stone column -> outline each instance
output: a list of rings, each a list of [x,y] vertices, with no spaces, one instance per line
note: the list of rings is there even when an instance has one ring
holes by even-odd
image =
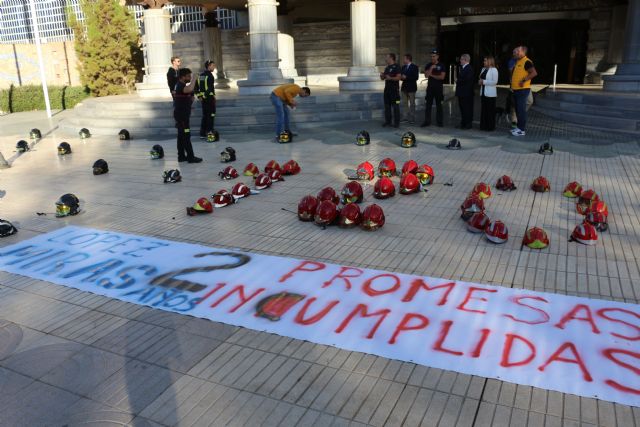
[[[229,89],[229,82],[224,72],[220,29],[218,25],[217,14],[215,10],[209,11],[205,10],[204,16],[205,18],[205,24],[202,30],[203,47],[205,60],[213,60],[216,65],[216,75],[215,88],[220,89]]]
[[[624,53],[623,51],[622,63],[618,65],[615,75],[603,77],[604,83],[604,89],[608,91],[640,93],[640,0],[629,0],[625,32]]]
[[[378,90],[384,87],[384,82],[379,79],[379,72],[376,66],[376,5],[374,1],[366,0],[356,0],[351,3],[351,30],[352,52],[352,66],[348,69],[348,76],[338,77],[340,90],[345,91],[372,90]]]
[[[268,94],[279,85],[293,82],[293,79],[284,79],[279,68],[277,17],[276,8],[277,4],[276,0],[248,0],[250,49],[250,68],[247,80],[241,80],[237,82],[240,95],[259,95]]]
[[[170,21],[171,16],[169,11],[159,8],[152,8],[144,10],[143,19],[144,34],[142,38],[145,58],[145,74],[142,83],[136,84],[138,95],[144,97],[171,97],[167,84],[166,75],[167,71],[171,64],[170,59],[172,55],[172,43]]]
[[[279,67],[284,77],[293,79],[295,83],[301,86],[306,85],[306,77],[302,76],[299,76],[295,65],[295,54],[294,39],[292,35],[292,27],[291,18],[286,14],[278,15],[278,27],[279,31],[278,36],[278,52],[280,59]],[[281,6],[283,2],[281,1]]]

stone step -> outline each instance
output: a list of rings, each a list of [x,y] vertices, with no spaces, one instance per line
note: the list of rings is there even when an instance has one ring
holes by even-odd
[[[640,95],[632,94],[624,94],[616,93],[615,96],[599,90],[569,91],[563,90],[559,90],[554,92],[548,88],[540,98],[575,104],[592,105],[605,108],[610,107],[617,110],[627,110],[636,112],[640,110]]]
[[[640,135],[640,120],[632,119],[625,119],[613,117],[605,117],[595,114],[588,114],[577,112],[547,108],[540,104],[533,107],[536,111],[554,118],[555,119],[590,127],[592,128],[628,132]]]
[[[540,96],[535,99],[539,107],[555,110],[568,111],[575,113],[582,113],[588,115],[600,116],[624,119],[636,120],[640,120],[640,104],[637,109],[626,109],[623,107],[594,104],[582,103],[563,101],[562,98],[558,99],[553,97]]]

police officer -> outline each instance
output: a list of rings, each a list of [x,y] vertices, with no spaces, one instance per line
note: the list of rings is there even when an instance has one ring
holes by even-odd
[[[216,102],[214,85],[215,81],[213,73],[216,67],[215,63],[209,60],[205,62],[204,71],[199,75],[197,83],[197,96],[200,100],[202,105],[202,117],[200,129],[200,139],[205,139],[207,134],[214,131],[214,123],[216,112]]]
[[[384,96],[385,120],[382,126],[384,127],[392,125],[392,109],[393,111],[393,126],[398,129],[400,121],[400,111],[399,107],[400,101],[400,90],[401,70],[399,66],[396,62],[396,55],[393,53],[389,53],[386,57],[387,66],[382,74],[380,72],[380,79],[385,81]]]
[[[187,161],[190,163],[198,163],[202,161],[202,158],[195,157],[190,138],[190,116],[194,90],[196,85],[192,78],[191,70],[187,68],[183,68],[178,71],[178,80],[176,84],[173,96],[175,125],[178,131],[177,139],[178,161],[181,162]]]
[[[443,114],[442,103],[444,98],[443,89],[444,80],[446,75],[445,67],[439,60],[439,51],[435,49],[431,51],[431,62],[425,65],[424,76],[428,79],[428,83],[426,95],[426,102],[425,119],[421,126],[422,127],[430,126],[431,122],[431,117],[432,105],[435,99],[436,107],[436,120],[437,126],[442,127],[443,125]]]

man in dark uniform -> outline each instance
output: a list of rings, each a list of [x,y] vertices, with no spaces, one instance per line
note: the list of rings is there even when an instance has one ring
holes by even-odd
[[[205,62],[205,70],[199,75],[197,85],[198,83],[197,95],[201,102],[202,106],[202,117],[200,129],[200,138],[205,139],[208,133],[213,132],[214,128],[214,123],[216,112],[216,102],[214,85],[215,81],[213,73],[216,67],[213,61],[209,60]]]
[[[190,163],[198,163],[202,161],[202,158],[195,157],[190,138],[190,118],[194,89],[196,85],[192,80],[192,73],[190,69],[185,68],[178,71],[178,78],[173,95],[175,125],[178,131],[177,139],[178,161],[181,162],[187,161]]]
[[[421,126],[422,127],[430,126],[431,122],[432,105],[435,100],[436,106],[436,120],[437,126],[442,127],[443,125],[443,112],[442,103],[444,98],[443,87],[444,81],[446,74],[445,67],[439,60],[439,53],[437,49],[431,50],[431,63],[425,65],[424,74],[428,80],[428,84],[426,94],[426,102],[425,119]]]
[[[385,120],[382,127],[390,126],[392,123],[392,109],[393,111],[393,127],[399,128],[400,116],[399,106],[400,102],[400,86],[399,82],[401,78],[401,72],[400,68],[396,62],[396,55],[393,53],[389,53],[386,58],[387,66],[382,74],[380,72],[380,78],[385,81],[384,96]]]
[[[471,65],[469,64],[470,60],[470,56],[467,53],[460,56],[460,69],[456,83],[456,90],[455,94],[459,101],[459,105],[461,116],[461,120],[460,129],[472,129],[473,111],[474,85],[475,81],[474,73]]]
[[[175,91],[175,86],[178,81],[178,72],[180,68],[181,63],[181,59],[178,57],[171,57],[171,67],[169,67],[167,74],[167,80],[168,86],[171,92]]]

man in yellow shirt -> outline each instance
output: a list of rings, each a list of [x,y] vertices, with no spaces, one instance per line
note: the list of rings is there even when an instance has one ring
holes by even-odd
[[[517,120],[517,128],[511,131],[513,136],[525,136],[527,116],[527,110],[526,105],[530,92],[531,80],[537,76],[537,72],[531,60],[526,55],[528,49],[524,46],[519,46],[513,51],[516,55],[516,60],[511,77],[511,88],[515,105]]]
[[[281,133],[286,130],[290,132],[289,115],[287,107],[294,109],[297,105],[294,99],[296,96],[305,97],[310,96],[310,89],[307,87],[301,87],[295,84],[284,84],[274,89],[270,96],[271,101],[274,106],[276,114],[276,139],[278,139]]]

